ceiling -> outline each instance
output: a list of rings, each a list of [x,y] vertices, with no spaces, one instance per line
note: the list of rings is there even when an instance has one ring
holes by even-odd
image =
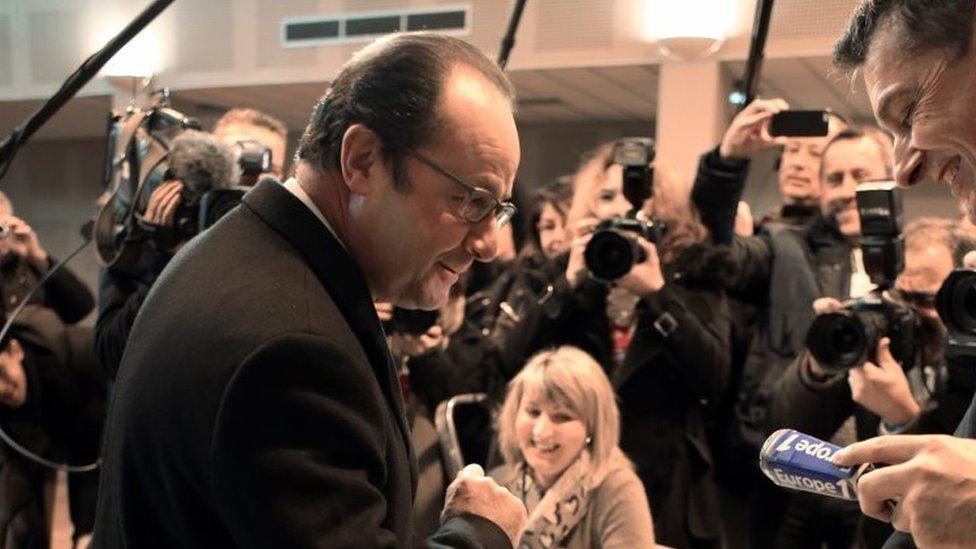
[[[625,66],[528,70],[511,72],[510,76],[518,91],[519,100],[518,119],[520,123],[575,122],[653,120],[656,112],[659,69],[655,64]],[[795,108],[818,108],[827,106],[855,120],[871,120],[870,107],[860,84],[851,85],[843,76],[832,74],[829,57],[768,59],[764,63],[760,95],[784,97]],[[206,126],[230,106],[245,106],[263,110],[281,119],[294,131],[299,131],[306,124],[311,107],[327,86],[325,82],[179,90],[172,92],[174,107],[200,119]],[[110,107],[109,97],[76,97],[37,134],[40,139],[61,139],[101,136],[105,130],[105,117]],[[41,105],[40,101],[0,102],[0,130],[5,132],[23,121]],[[744,70],[744,62],[728,62],[723,65],[732,80]]]
[[[833,68],[829,57],[804,57],[802,58],[782,58],[764,59],[762,69],[762,76],[759,86],[759,95],[766,97],[782,97],[795,109],[817,109],[828,107],[854,121],[863,123],[873,121],[872,112],[862,81],[851,82],[845,75],[839,73]],[[727,62],[724,67],[733,75],[742,75],[745,71],[745,62]]]

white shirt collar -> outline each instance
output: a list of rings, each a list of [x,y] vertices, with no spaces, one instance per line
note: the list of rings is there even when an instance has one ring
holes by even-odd
[[[287,180],[282,186],[299,199],[321,222],[345,249],[345,244],[319,209],[300,185],[296,178],[292,177]]]

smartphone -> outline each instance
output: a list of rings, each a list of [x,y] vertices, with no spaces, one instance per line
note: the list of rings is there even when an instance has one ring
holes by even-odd
[[[826,110],[785,110],[773,116],[769,127],[770,136],[814,137],[827,135],[829,116]]]

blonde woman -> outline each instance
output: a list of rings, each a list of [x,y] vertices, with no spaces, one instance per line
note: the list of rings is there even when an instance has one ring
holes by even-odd
[[[554,547],[581,548],[642,548],[655,546],[651,513],[641,482],[618,446],[620,421],[613,391],[603,370],[588,354],[574,347],[565,346],[536,354],[512,381],[499,418],[499,445],[506,464],[493,474],[499,482],[522,500],[529,513],[529,521],[519,543],[519,548]]]

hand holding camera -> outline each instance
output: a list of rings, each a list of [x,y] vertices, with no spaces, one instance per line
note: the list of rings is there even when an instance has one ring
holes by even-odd
[[[781,99],[772,99],[768,100],[758,99],[751,103],[736,115],[726,132],[719,147],[719,153],[721,157],[743,159],[749,158],[759,151],[783,144],[783,139],[771,136],[769,130],[770,122],[775,114],[789,109],[789,104]]]
[[[589,217],[579,220],[573,228],[573,239],[571,243],[569,257],[565,276],[569,284],[573,288],[577,288],[586,275],[586,266],[584,258],[584,254],[587,246],[592,236],[592,231],[600,221],[594,217]]]
[[[921,408],[912,395],[908,380],[902,367],[893,357],[890,351],[890,339],[882,338],[878,343],[874,356],[874,361],[866,361],[863,365],[851,369],[848,374],[848,380],[853,400],[881,418],[886,425],[906,425],[915,420],[921,413]]]
[[[142,222],[147,224],[160,227],[167,227],[172,225],[174,220],[174,215],[181,199],[181,193],[184,187],[182,182],[178,180],[171,180],[154,189],[147,204],[145,212],[141,217]]]
[[[656,245],[639,235],[635,240],[637,245],[641,248],[645,260],[634,264],[630,271],[617,281],[617,285],[643,298],[660,291],[665,282]]]
[[[24,220],[12,215],[2,215],[0,219],[0,239],[4,248],[11,252],[46,268],[48,257],[46,250],[42,247],[36,234],[30,226]]]
[[[171,180],[161,185],[152,191],[144,213],[140,218],[140,222],[144,225],[170,232],[174,225],[177,210],[181,202],[184,185],[180,180]],[[166,247],[166,252],[175,253],[184,244],[186,240],[179,240]]]

